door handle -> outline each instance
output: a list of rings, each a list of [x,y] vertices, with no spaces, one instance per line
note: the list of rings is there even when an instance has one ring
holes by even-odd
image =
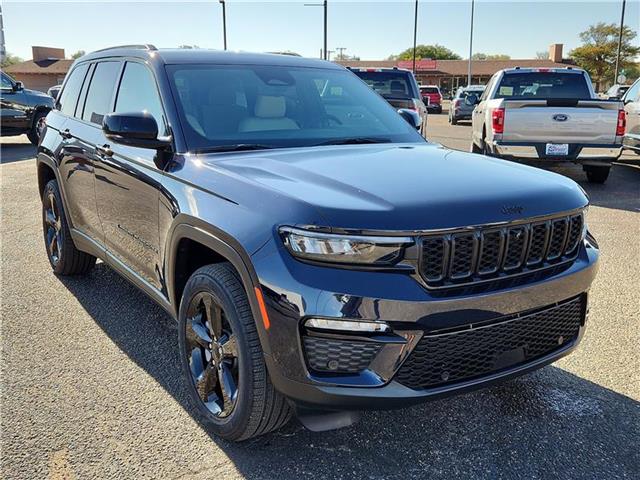
[[[69,129],[65,129],[64,131],[60,131],[58,132],[62,138],[67,139],[68,139],[72,138],[72,134],[70,133]]]
[[[113,152],[108,144],[105,144],[101,146],[96,146],[95,149],[98,154],[102,156],[111,157],[113,154]]]

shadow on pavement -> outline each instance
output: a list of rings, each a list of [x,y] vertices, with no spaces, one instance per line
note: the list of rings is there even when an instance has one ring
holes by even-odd
[[[366,413],[358,424],[342,430],[314,434],[304,429],[294,420],[280,431],[240,444],[233,444],[209,435],[235,465],[239,472],[248,478],[416,478],[436,477],[459,478],[610,478],[633,477],[640,469],[637,443],[640,421],[640,403],[555,367],[548,368],[496,387],[402,410]],[[98,264],[89,277],[61,279],[95,321],[117,346],[152,377],[188,412],[193,412],[179,368],[176,325],[162,310],[104,264]]]
[[[5,164],[25,160],[32,159],[36,157],[37,150],[35,146],[29,143],[11,142],[3,142],[0,146],[0,163]]]

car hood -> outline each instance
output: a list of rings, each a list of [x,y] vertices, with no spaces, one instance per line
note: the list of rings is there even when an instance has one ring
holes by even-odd
[[[589,202],[580,187],[570,179],[550,172],[502,160],[447,149],[437,144],[386,144],[378,145],[334,146],[231,153],[223,156],[207,155],[205,162],[215,162],[216,167],[318,209],[329,227],[369,230],[413,230],[457,227],[507,221],[562,212],[585,206]]]

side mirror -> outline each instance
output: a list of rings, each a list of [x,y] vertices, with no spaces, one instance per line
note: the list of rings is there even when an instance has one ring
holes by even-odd
[[[106,137],[113,142],[134,147],[154,149],[163,149],[171,146],[171,138],[158,138],[158,128],[157,123],[153,116],[148,113],[142,112],[136,112],[132,113],[113,113],[105,115],[103,120],[102,129]]]
[[[416,112],[412,110],[408,109],[398,109],[398,112],[402,117],[406,121],[411,125],[417,130],[421,130],[420,129],[422,125],[422,121],[420,115]]]
[[[479,97],[475,94],[470,94],[465,97],[465,103],[470,106],[477,105],[479,102]]]
[[[15,92],[16,91],[19,91],[24,90],[24,86],[22,82],[20,81],[16,81],[13,88]]]

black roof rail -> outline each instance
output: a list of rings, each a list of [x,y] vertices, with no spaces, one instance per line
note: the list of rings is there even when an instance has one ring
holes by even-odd
[[[134,49],[149,50],[154,51],[158,49],[152,44],[130,44],[128,45],[120,45],[108,47],[94,51],[93,53],[101,52],[110,50],[119,49]]]

